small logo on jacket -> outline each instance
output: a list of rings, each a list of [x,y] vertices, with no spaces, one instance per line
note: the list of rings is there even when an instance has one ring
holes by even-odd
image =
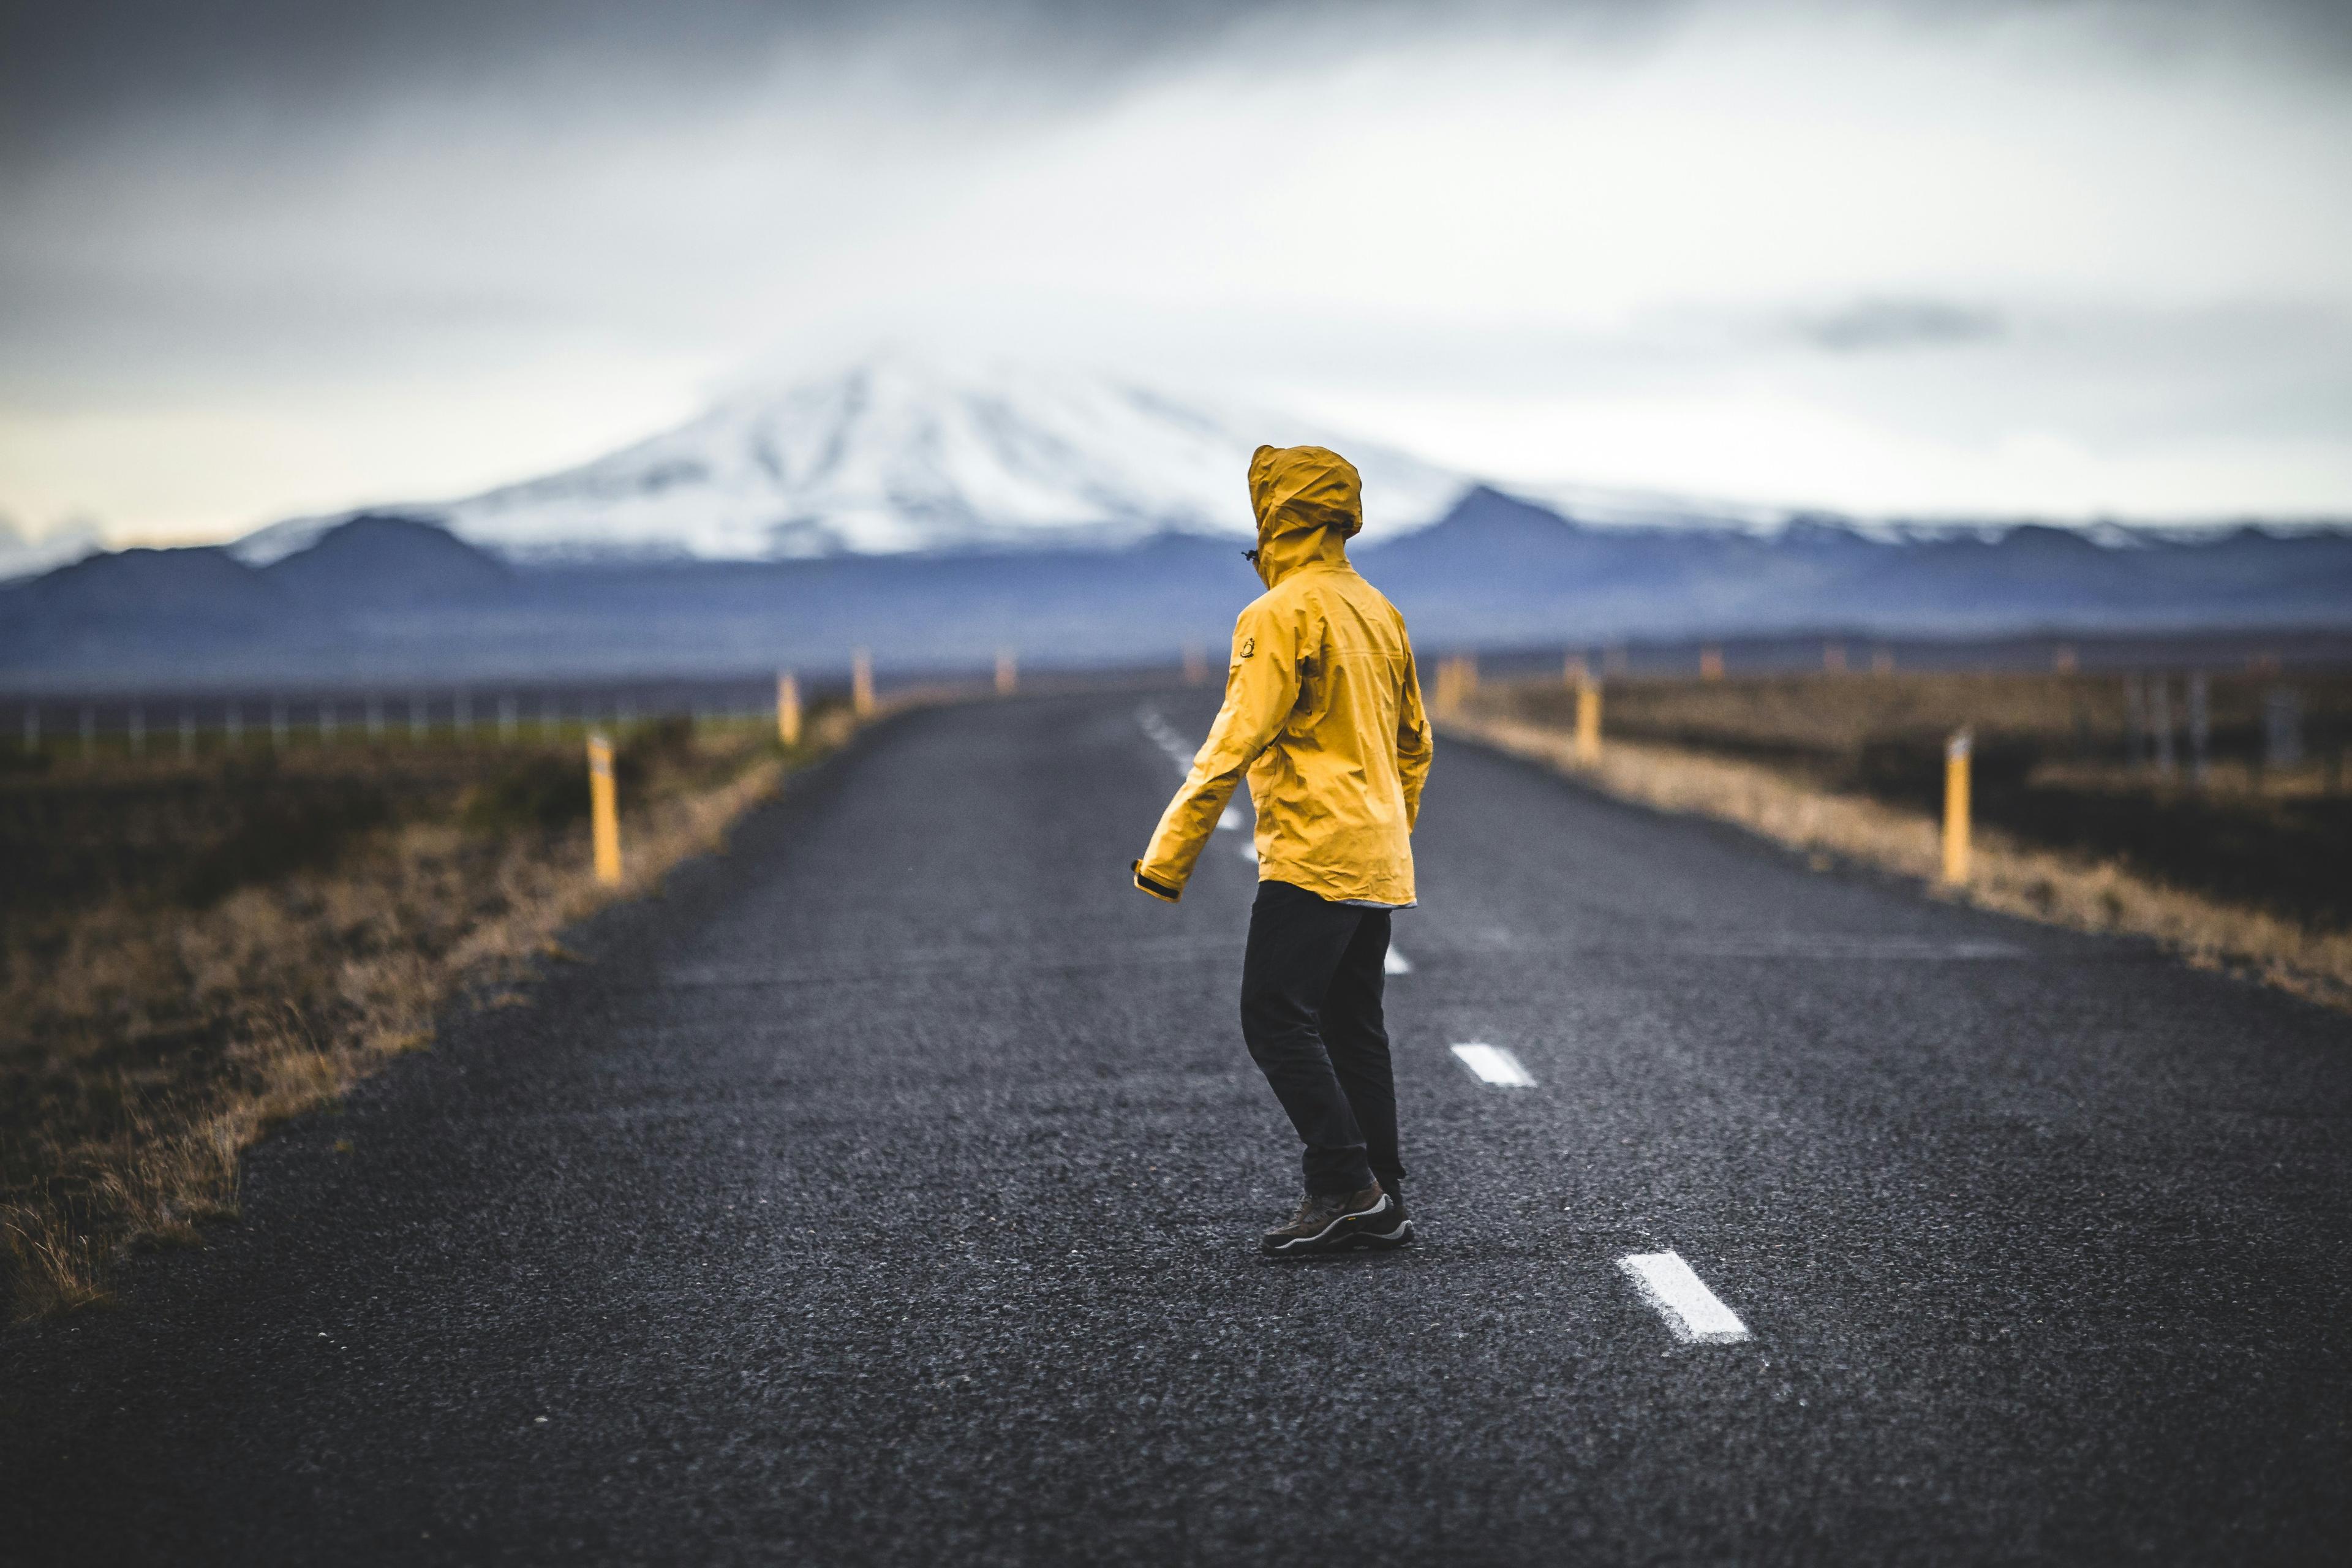
[[[1255,637],[1251,637],[1244,639],[1238,652],[1238,657],[1244,659],[1253,656],[1255,645]]]

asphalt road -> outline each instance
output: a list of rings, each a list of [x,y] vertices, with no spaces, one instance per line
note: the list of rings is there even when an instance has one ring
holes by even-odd
[[[2153,952],[1954,909],[1872,873],[1827,870],[1729,831],[1631,809],[1464,744],[1442,745],[1418,841],[1423,906],[1399,918],[1391,1012],[1421,1246],[1391,1256],[1265,1263],[1254,1235],[1294,1202],[1295,1146],[1238,1041],[1234,996],[1254,868],[1225,832],[1180,908],[1129,891],[1124,874],[1177,775],[1138,710],[1197,737],[1209,695],[1039,697],[900,716],[645,901],[592,922],[527,1006],[451,1020],[439,1045],[255,1152],[240,1224],[203,1251],[142,1261],[121,1310],[0,1336],[0,1557],[12,1563],[608,1561],[847,1563],[2345,1562],[2352,1549],[2352,1022]],[[1748,1337],[1683,1343],[1619,1260],[1676,1253]],[[1507,1050],[1532,1084],[1485,1083],[1450,1047]]]

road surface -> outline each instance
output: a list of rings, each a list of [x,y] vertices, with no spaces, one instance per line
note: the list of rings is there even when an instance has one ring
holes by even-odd
[[[1241,832],[1220,832],[1185,902],[1171,910],[1124,885],[1210,693],[1034,698],[909,713],[885,723],[651,900],[590,922],[527,1006],[451,1019],[438,1045],[255,1152],[237,1225],[204,1251],[142,1260],[120,1310],[0,1335],[0,1555],[13,1562],[1372,1563],[2346,1561],[2352,1532],[2352,1020],[2111,942],[1950,908],[1874,873],[1826,871],[1736,832],[1624,806],[1466,744],[1442,744],[1418,840],[1423,905],[1399,917],[1391,1011],[1420,1247],[1307,1265],[1262,1262],[1254,1236],[1294,1202],[1295,1146],[1237,1039],[1237,963],[1255,875]]]

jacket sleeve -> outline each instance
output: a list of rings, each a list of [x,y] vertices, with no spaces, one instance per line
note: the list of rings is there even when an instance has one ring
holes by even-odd
[[[1398,710],[1397,762],[1409,832],[1416,825],[1420,802],[1433,754],[1433,737],[1418,683],[1416,664],[1408,640]]]
[[[1272,741],[1298,700],[1298,630],[1290,618],[1259,602],[1245,609],[1236,624],[1223,705],[1187,777],[1166,809],[1144,855],[1132,868],[1136,887],[1171,902],[1180,898],[1201,853],[1244,773]]]

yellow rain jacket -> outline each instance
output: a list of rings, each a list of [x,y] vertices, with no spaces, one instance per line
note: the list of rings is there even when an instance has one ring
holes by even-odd
[[[1171,902],[1178,899],[1244,769],[1256,811],[1255,846],[1261,879],[1291,883],[1328,900],[1402,908],[1416,901],[1410,837],[1433,750],[1403,618],[1348,562],[1344,542],[1361,528],[1360,479],[1352,464],[1320,447],[1259,447],[1252,459],[1248,479],[1258,528],[1255,566],[1267,589],[1236,620],[1223,707],[1133,873],[1138,888]]]

